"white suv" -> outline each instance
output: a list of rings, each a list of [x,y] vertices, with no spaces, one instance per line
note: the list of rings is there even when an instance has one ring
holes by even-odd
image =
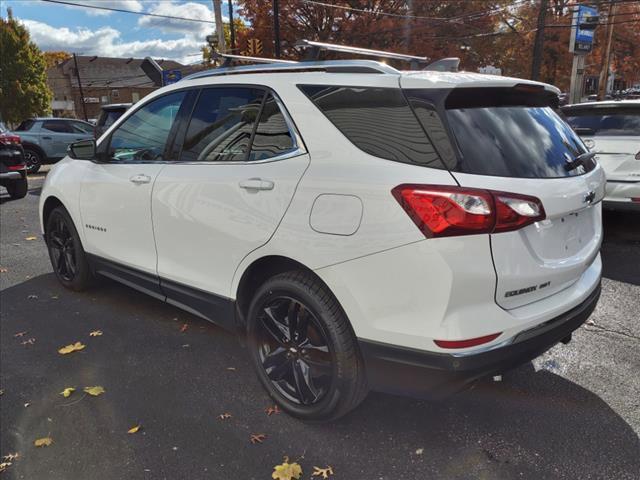
[[[594,309],[600,290],[601,200],[604,194],[605,176],[577,135],[555,112],[558,89],[541,83],[469,73],[404,72],[374,61],[335,61],[220,69],[197,74],[149,95],[120,118],[98,141],[79,142],[48,174],[39,203],[42,226],[56,276],[68,288],[81,291],[99,273],[244,335],[261,383],[281,407],[298,418],[317,421],[335,419],[355,407],[371,389],[407,394],[440,396],[530,360],[561,340],[567,341]]]
[[[606,195],[603,202],[605,208],[640,212],[640,100],[622,100],[618,101],[588,102],[581,104],[568,105],[562,108],[568,122],[583,139],[587,147],[598,155],[598,160],[605,172],[607,180]]]

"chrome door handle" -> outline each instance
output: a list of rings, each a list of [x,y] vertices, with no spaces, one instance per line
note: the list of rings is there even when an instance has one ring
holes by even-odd
[[[131,176],[129,180],[133,183],[138,185],[139,184],[145,184],[150,182],[152,177],[142,174]]]
[[[269,180],[265,180],[258,178],[252,178],[240,182],[239,184],[240,188],[251,190],[272,190],[274,187],[274,182]]]

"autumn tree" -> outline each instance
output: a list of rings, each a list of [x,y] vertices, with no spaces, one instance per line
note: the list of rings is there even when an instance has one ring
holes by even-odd
[[[63,62],[72,57],[70,53],[63,51],[48,51],[43,53],[43,54],[47,69],[52,67]]]
[[[9,8],[7,20],[0,17],[0,113],[4,121],[11,123],[16,123],[27,117],[48,114],[52,95],[46,83],[46,65],[43,55],[36,45],[31,41],[27,29],[14,18]]]

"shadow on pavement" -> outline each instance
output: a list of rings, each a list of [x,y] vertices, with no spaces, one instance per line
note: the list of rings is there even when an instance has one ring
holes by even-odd
[[[603,219],[604,239],[601,250],[603,262],[603,276],[611,279],[636,285],[640,285],[640,213],[626,212],[603,211]]]
[[[640,470],[639,439],[630,426],[595,394],[548,371],[534,371],[531,363],[507,375],[502,383],[486,382],[441,404],[372,393],[356,411],[331,425],[305,425],[283,414],[267,416],[264,409],[270,404],[236,339],[202,320],[112,282],[85,294],[65,291],[50,273],[2,291],[1,320],[2,454],[17,451],[22,455],[2,478],[93,479],[131,479],[270,478],[273,467],[286,455],[301,462],[308,479],[313,466],[333,465],[337,479],[508,478],[634,478]],[[57,354],[57,348],[78,341],[87,345],[84,350],[64,356]],[[103,385],[107,392],[99,397],[82,397],[83,386]],[[33,440],[50,435],[55,443],[47,448],[35,449]],[[248,437],[254,432],[268,435],[263,444],[251,445]],[[78,388],[68,400],[58,394],[66,387]],[[140,422],[141,432],[128,436],[127,430]],[[226,411],[233,415],[226,421],[217,417]],[[102,330],[103,336],[88,336],[93,330]],[[21,343],[34,337],[34,345]]]

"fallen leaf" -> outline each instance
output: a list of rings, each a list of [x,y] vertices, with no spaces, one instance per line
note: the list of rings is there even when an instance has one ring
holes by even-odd
[[[36,340],[35,338],[30,338],[26,340],[22,342],[21,341],[21,345],[31,345],[35,344]]]
[[[180,329],[180,332],[183,333],[187,330],[188,326],[187,322],[186,324],[185,322]]]
[[[229,413],[226,413],[226,412],[218,416],[219,419],[224,420],[231,418],[233,416]]]
[[[133,427],[132,427],[126,432],[129,434],[134,434],[138,432],[140,430],[141,426],[142,425],[138,424]]]
[[[274,466],[274,470],[271,477],[275,480],[298,480],[302,475],[302,470],[301,466],[297,463],[289,463],[289,458],[284,456],[284,460],[282,464]]]
[[[327,466],[326,468],[322,468],[314,466],[314,471],[311,476],[320,476],[324,479],[328,479],[330,475],[331,476],[335,474],[334,473],[331,466]]]
[[[24,402],[24,408],[28,408],[31,404],[30,402],[26,402],[25,404]]]
[[[90,387],[84,387],[83,391],[88,394],[92,396],[98,396],[104,393],[105,393],[105,389],[101,386],[94,386]]]
[[[102,336],[103,334],[104,333],[100,330],[96,330],[89,333],[89,336],[93,337]]]
[[[60,393],[63,397],[68,398],[75,390],[75,388],[73,387],[67,387]]]
[[[21,455],[17,452],[15,453],[11,453],[4,456],[3,455],[3,460],[10,461],[18,459],[20,456]]]
[[[22,331],[24,332],[19,332],[13,335],[14,337],[19,338],[17,337],[22,337],[28,333],[27,331]]]
[[[4,267],[0,267],[0,273],[4,273],[8,272],[8,269]]]
[[[270,416],[274,414],[280,414],[281,411],[277,405],[274,405],[272,408],[271,406],[264,410],[266,411],[267,416]]]
[[[52,438],[48,437],[44,437],[44,438],[35,439],[34,444],[37,447],[41,447],[50,446],[53,442]]]
[[[424,449],[422,448],[418,448],[415,452],[416,455],[422,455],[424,451]]]
[[[253,444],[255,444],[262,443],[266,438],[266,434],[251,434],[250,438],[250,442]]]
[[[28,295],[27,299],[37,299],[39,298],[38,295],[33,294],[29,294],[31,295]]]
[[[76,342],[75,344],[71,344],[66,346],[59,349],[58,352],[63,355],[67,354],[84,349],[85,345],[80,342]]]
[[[234,367],[227,367],[226,370],[231,371],[236,371],[236,368]]]
[[[56,295],[54,295],[49,298],[53,299],[57,299],[60,297]]]
[[[27,241],[32,241],[37,239],[37,236],[29,236],[24,239]]]
[[[0,389],[0,395],[1,397],[4,393],[4,390],[2,389]]]
[[[9,467],[13,464],[10,462],[4,462],[0,463],[0,473],[6,471],[8,467]]]

